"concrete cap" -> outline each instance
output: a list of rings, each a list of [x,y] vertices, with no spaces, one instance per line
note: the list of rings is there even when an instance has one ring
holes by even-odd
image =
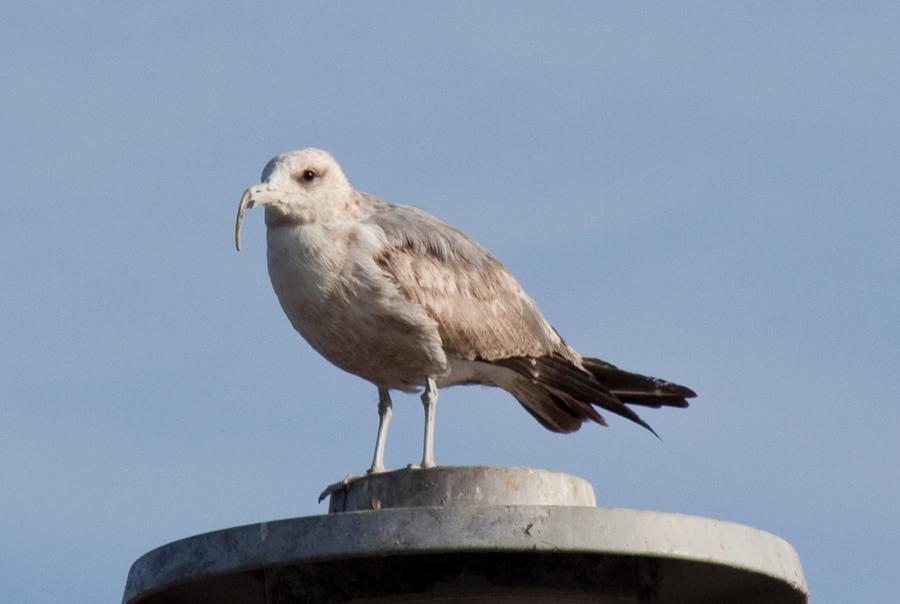
[[[534,484],[557,497],[584,503],[587,491],[544,485],[547,473],[517,468],[441,468],[395,472],[362,479],[357,497],[351,482],[348,503],[369,501],[367,511],[350,511],[242,526],[191,537],[157,548],[138,559],[130,570],[123,599],[124,604],[183,604],[201,602],[232,604],[328,604],[374,600],[380,604],[451,601],[470,604],[492,601],[625,603],[683,604],[721,602],[740,604],[803,604],[809,596],[798,556],[786,541],[763,531],[734,523],[672,513],[582,506],[500,504],[507,497],[520,498],[523,485]],[[433,496],[414,493],[416,500],[430,503],[416,508],[396,499],[393,508],[372,509],[372,498],[391,498],[382,487],[394,480],[422,485],[435,481]],[[478,488],[453,487],[461,476],[473,476]],[[465,501],[482,501],[487,491],[489,505],[459,504]],[[491,476],[502,484],[489,488],[484,481]],[[429,505],[438,500],[448,505]]]
[[[464,467],[439,467],[426,470],[416,469],[404,469],[359,477],[330,495],[328,513],[382,509],[431,506],[448,507],[495,505],[530,505],[596,507],[593,487],[586,480],[564,473],[520,467],[468,466]]]

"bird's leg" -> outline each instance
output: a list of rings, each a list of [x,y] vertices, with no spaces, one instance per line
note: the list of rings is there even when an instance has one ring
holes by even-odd
[[[389,395],[389,390],[385,388],[378,388],[379,398],[378,410],[379,416],[379,423],[372,465],[366,473],[369,475],[385,471],[383,460],[387,429],[392,413],[392,402]],[[318,501],[322,501],[333,493],[342,490],[347,490],[352,482],[363,477],[359,475],[349,475],[341,481],[328,486],[320,495]]]
[[[383,461],[387,429],[392,413],[392,402],[387,388],[378,388],[379,400],[378,406],[379,422],[375,448],[372,465],[367,472],[369,474],[384,472],[385,469]]]
[[[424,440],[423,451],[423,458],[421,464],[421,468],[433,468],[435,465],[433,453],[435,410],[438,394],[436,383],[433,378],[428,377],[425,389],[421,397],[425,412]]]

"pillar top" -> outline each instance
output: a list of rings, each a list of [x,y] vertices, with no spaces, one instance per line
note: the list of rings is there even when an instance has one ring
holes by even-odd
[[[520,602],[545,601],[549,593],[560,602],[560,594],[577,594],[576,602],[653,602],[657,604],[730,601],[743,603],[802,604],[807,601],[807,589],[797,553],[782,539],[759,529],[715,519],[643,510],[589,507],[588,505],[500,503],[504,497],[520,498],[525,476],[547,497],[586,502],[586,491],[579,491],[580,479],[562,480],[558,474],[517,468],[411,470],[395,474],[398,478],[365,477],[346,501],[362,509],[243,526],[202,534],[158,547],[134,562],[128,577],[122,604],[180,604],[208,600],[219,604],[325,604],[380,598],[379,602],[413,602],[434,595],[436,589],[448,597],[484,602],[484,598],[517,598]],[[434,491],[449,493],[449,499],[436,505],[432,498],[420,505],[393,505],[389,496],[378,490],[391,480],[436,481]],[[504,482],[491,490],[451,488],[456,479],[474,474]],[[562,481],[549,487],[542,482],[550,474]]]

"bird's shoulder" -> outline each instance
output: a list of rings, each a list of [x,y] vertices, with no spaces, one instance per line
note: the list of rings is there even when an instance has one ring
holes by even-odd
[[[490,359],[524,355],[535,356],[566,348],[564,344],[543,317],[517,281],[498,259],[465,233],[419,208],[391,203],[363,194],[361,224],[378,231],[382,241],[374,259],[408,301],[423,308],[437,322],[446,348],[461,357]]]
[[[361,194],[361,207],[362,211],[361,224],[377,228],[383,236],[387,245],[394,250],[433,257],[442,262],[456,262],[481,266],[488,265],[502,265],[496,258],[467,234],[420,208],[413,206],[391,203],[367,194]]]

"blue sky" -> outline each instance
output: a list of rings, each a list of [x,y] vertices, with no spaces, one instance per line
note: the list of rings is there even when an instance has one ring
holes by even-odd
[[[592,482],[600,505],[687,513],[752,525],[785,538],[799,553],[814,602],[892,601],[900,588],[900,459],[897,381],[900,374],[900,6],[895,3],[390,3],[32,3],[0,8],[0,170],[6,200],[0,238],[0,602],[118,602],[132,561],[165,542],[218,528],[326,512],[315,500],[321,487],[369,465],[376,424],[376,388],[327,364],[290,328],[267,281],[262,211],[247,212],[240,254],[232,246],[238,198],[274,154],[313,145],[333,153],[356,188],[395,202],[420,206],[472,235],[507,265],[560,333],[581,353],[690,386],[700,395],[688,410],[643,410],[663,442],[621,418],[564,437],[546,432],[505,392],[476,387],[443,390],[437,409],[436,460],[441,465],[521,465],[570,472]],[[397,394],[385,458],[389,468],[419,461],[422,415],[418,398]]]

